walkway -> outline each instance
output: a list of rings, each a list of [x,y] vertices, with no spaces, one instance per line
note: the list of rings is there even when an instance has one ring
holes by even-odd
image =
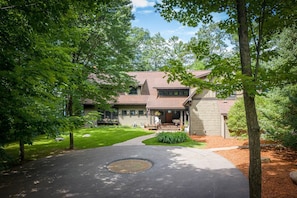
[[[115,146],[123,146],[140,145],[144,145],[146,144],[142,143],[144,140],[152,138],[156,136],[156,134],[152,134],[148,135],[139,137],[123,142],[112,145]],[[204,150],[215,151],[228,150],[237,149],[241,147],[239,146],[231,146],[229,147],[212,148],[206,149]]]
[[[123,142],[112,145],[115,146],[121,146],[136,145],[145,145],[145,144],[141,142],[144,141],[144,140],[152,138],[156,136],[156,134],[149,134],[151,135],[141,136],[136,138]]]

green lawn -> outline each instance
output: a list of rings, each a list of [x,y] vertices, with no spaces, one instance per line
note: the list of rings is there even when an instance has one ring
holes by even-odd
[[[142,142],[146,145],[152,145],[169,146],[179,146],[195,148],[203,148],[206,144],[204,143],[195,141],[190,139],[184,142],[175,144],[162,143],[157,140],[157,137],[153,137],[155,138],[151,138],[144,141]]]
[[[104,126],[96,128],[81,129],[74,132],[74,148],[77,150],[82,149],[86,149],[99,147],[108,146],[141,136],[145,135],[152,134],[152,132],[144,130],[140,128],[136,128],[113,126]],[[42,135],[35,138],[32,145],[25,145],[25,160],[27,161],[34,160],[48,156],[60,153],[63,151],[68,150],[69,146],[69,133],[66,133],[60,136],[65,139],[62,141],[57,141],[53,138],[49,138],[45,135]],[[0,155],[0,170],[16,164],[18,158],[19,148],[18,142],[15,142],[8,145],[4,148],[9,157],[8,159],[1,158],[1,152]],[[175,144],[167,144],[158,142],[156,137],[143,141],[147,145],[179,146],[197,148],[202,148],[206,145],[204,143],[197,142],[190,139],[186,142]],[[87,134],[91,137],[82,137]]]
[[[151,134],[151,132],[139,128],[119,127],[107,126],[105,127],[91,128],[85,129],[81,129],[74,132],[74,145],[75,149],[84,149],[100,147],[104,146],[108,146],[134,138],[140,136]],[[42,135],[35,138],[32,145],[25,145],[25,160],[33,160],[55,154],[68,149],[69,147],[69,133],[64,133],[66,134],[60,136],[65,140],[57,142],[54,138],[49,138],[45,135]],[[4,148],[7,153],[10,157],[12,161],[13,160],[18,158],[18,151],[19,147],[17,142],[10,144]],[[90,137],[82,137],[86,134],[90,134]]]

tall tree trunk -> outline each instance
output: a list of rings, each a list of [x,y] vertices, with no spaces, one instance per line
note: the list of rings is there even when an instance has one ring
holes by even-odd
[[[250,194],[250,198],[261,198],[261,168],[260,132],[260,128],[258,122],[255,101],[255,96],[250,93],[254,93],[252,89],[256,89],[256,86],[252,85],[254,84],[245,80],[244,79],[243,86],[244,103],[245,105],[246,117],[249,139],[250,162],[249,171],[249,180]],[[241,64],[242,70],[242,74],[251,78],[253,77],[251,65],[251,60],[249,44],[248,32],[248,28],[246,8],[246,4],[245,0],[237,0],[237,8],[238,22],[239,26],[238,29],[239,41]]]
[[[70,150],[74,149],[74,140],[73,133],[74,132],[70,131],[69,135],[70,145],[69,143],[69,148]]]
[[[66,109],[67,109],[67,114],[70,118],[73,114],[73,99],[71,93],[68,98]],[[70,129],[69,136],[69,148],[71,151],[74,147],[74,141],[73,132],[71,130],[73,129]]]
[[[25,158],[25,157],[24,142],[22,138],[20,138],[19,143],[19,158],[20,162],[23,162]]]

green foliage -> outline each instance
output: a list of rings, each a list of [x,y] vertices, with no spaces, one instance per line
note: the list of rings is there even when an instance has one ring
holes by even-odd
[[[261,129],[264,138],[273,140],[278,141],[284,145],[292,148],[296,148],[296,136],[295,132],[297,127],[296,117],[297,113],[297,92],[296,85],[291,87],[291,86],[286,86],[281,89],[276,88],[268,93],[264,96],[260,96],[256,97],[257,111],[258,116]],[[240,98],[230,110],[228,114],[228,120],[227,124],[229,129],[233,134],[238,136],[247,133],[247,129],[246,122],[243,100]]]
[[[164,143],[172,144],[181,143],[187,141],[189,138],[187,134],[183,132],[162,132],[157,135],[157,137],[158,141]]]
[[[281,88],[276,88],[270,91],[264,108],[261,109],[264,115],[265,120],[263,127],[267,133],[270,138],[282,141],[285,134],[289,134],[297,130],[297,124],[296,120],[297,116],[297,90],[296,85],[288,85],[280,89]]]
[[[272,54],[267,62],[266,67],[275,75],[270,80],[278,86],[281,85],[282,86],[286,84],[296,84],[297,80],[297,48],[295,44],[297,41],[297,26],[293,25],[292,27],[288,28],[284,28],[283,31],[279,34],[274,35],[273,39],[269,45],[271,49]],[[278,82],[282,82],[280,85]]]
[[[88,112],[88,114],[83,116],[85,126],[88,127],[92,127],[90,128],[97,127],[97,120],[100,120],[101,116],[101,113],[97,111],[90,111],[92,112]]]
[[[158,71],[164,66],[168,64],[171,59],[179,59],[188,67],[192,69],[195,68],[195,69],[199,68],[203,70],[204,66],[202,63],[195,62],[195,54],[191,51],[188,43],[184,43],[176,36],[172,37],[167,40],[162,37],[159,33],[152,36],[150,36],[150,33],[140,28],[133,28],[130,40],[134,45],[136,47],[134,51],[135,56],[133,60],[133,70],[138,71]]]
[[[243,89],[243,84],[245,85],[244,89],[249,95],[254,96],[259,94],[258,90],[265,90],[293,79],[291,70],[295,59],[294,55],[296,51],[295,42],[287,42],[286,46],[291,47],[291,53],[285,61],[279,61],[280,65],[289,65],[291,69],[281,67],[277,70],[273,70],[262,67],[263,61],[266,61],[275,54],[275,47],[278,43],[272,42],[274,35],[286,30],[286,27],[290,27],[296,22],[296,11],[295,13],[296,4],[292,1],[281,2],[282,6],[278,6],[278,3],[273,1],[266,1],[262,4],[257,3],[256,0],[240,1],[228,1],[222,4],[222,2],[213,0],[209,1],[200,1],[198,5],[195,1],[167,0],[156,4],[157,11],[168,21],[175,19],[184,24],[190,26],[197,26],[201,23],[208,24],[207,28],[204,28],[197,33],[198,40],[192,42],[191,47],[197,58],[208,62],[207,68],[212,68],[211,84],[202,88],[210,88],[223,94],[222,97],[226,97],[230,92]],[[241,51],[241,57],[243,57],[243,52],[248,56],[243,60],[249,60],[249,64],[243,67],[248,67],[249,73],[246,69],[242,70],[238,52],[233,54],[221,53],[221,49],[224,45],[224,39],[230,39],[232,35],[238,34],[238,27],[244,24],[238,24],[238,16],[237,3],[242,3],[244,7],[248,7],[247,20],[246,42],[247,47],[245,51]],[[185,75],[183,71],[179,74],[175,74],[177,62],[183,62],[176,59],[169,64],[168,69],[164,69],[169,73],[173,73],[173,80],[181,78],[189,85],[200,87],[204,84],[198,83]],[[217,24],[213,24],[213,13],[223,13],[228,16],[222,18]],[[284,16],[285,20],[280,20],[275,16],[276,11],[280,15]],[[296,26],[293,25],[293,30],[287,35],[296,33]]]
[[[244,103],[242,98],[237,100],[228,113],[228,118],[227,122],[228,128],[231,133],[234,133],[234,135],[239,136],[242,134],[247,133],[246,117],[244,107]]]
[[[287,147],[290,148],[295,149],[293,150],[297,150],[297,133],[295,132],[288,132],[284,133],[280,140],[281,140],[282,144]]]
[[[180,146],[184,147],[199,148],[203,148],[205,145],[206,144],[202,142],[198,142],[194,140],[191,140],[189,137],[188,140],[183,142],[174,144],[170,144],[170,146]],[[151,138],[143,141],[144,144],[147,145],[153,145],[164,146],[168,146],[168,143],[165,143],[159,142],[157,137],[153,137],[155,138]]]
[[[236,136],[240,136],[244,134],[247,135],[247,131],[246,118],[244,103],[243,98],[241,98],[237,100],[228,113],[228,118],[227,122],[228,128],[232,134]],[[257,110],[257,114],[259,121],[261,129],[261,132],[266,133],[267,131],[265,130],[267,130],[266,126],[268,126],[267,119],[266,114],[265,116],[264,109],[265,109],[269,108],[270,104],[268,98],[264,96],[257,96],[255,100],[256,102]]]
[[[57,136],[63,128],[74,129],[82,126],[83,122],[82,113],[82,98],[91,98],[98,106],[108,107],[109,103],[118,93],[128,89],[133,82],[124,71],[129,71],[131,60],[133,56],[130,42],[128,38],[131,27],[131,21],[132,17],[130,1],[126,0],[116,1],[98,1],[94,0],[86,1],[67,0],[63,1],[51,0],[43,2],[18,0],[9,1],[5,0],[0,2],[0,77],[1,81],[0,91],[3,96],[0,101],[0,147],[14,140],[32,144],[35,136],[45,133],[49,136]],[[93,72],[93,77],[88,76]]]

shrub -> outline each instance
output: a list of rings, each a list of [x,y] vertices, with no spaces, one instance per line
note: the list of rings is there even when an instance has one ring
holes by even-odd
[[[297,133],[295,132],[289,132],[285,133],[281,139],[282,144],[286,147],[288,147],[292,149],[297,150]]]
[[[157,135],[157,139],[159,142],[171,144],[180,143],[187,141],[189,138],[187,134],[183,132],[162,132]]]
[[[231,108],[228,114],[227,126],[228,126],[230,132],[235,136],[245,136],[247,135],[247,131],[246,118],[244,104],[243,98],[239,98]],[[264,126],[267,119],[263,118],[265,117],[263,112],[262,111],[263,108],[266,108],[267,99],[266,98],[261,96],[257,96],[256,99],[257,112],[259,124],[261,128],[261,132],[264,132],[265,130]],[[269,127],[269,124],[265,124],[268,125]]]
[[[247,132],[246,119],[245,114],[243,98],[236,101],[236,102],[231,108],[228,114],[228,117],[227,124],[230,131],[233,135],[238,136]]]

